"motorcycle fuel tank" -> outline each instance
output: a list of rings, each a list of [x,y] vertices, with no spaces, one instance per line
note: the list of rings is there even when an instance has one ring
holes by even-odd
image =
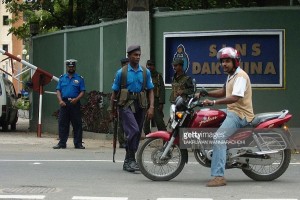
[[[216,128],[220,126],[220,125],[224,120],[226,116],[226,113],[220,110],[214,109],[204,108],[206,109],[200,109],[200,110],[195,112],[193,117],[191,121],[190,128]]]

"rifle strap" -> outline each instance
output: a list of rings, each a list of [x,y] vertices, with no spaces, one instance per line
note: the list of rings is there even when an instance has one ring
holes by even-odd
[[[146,78],[147,74],[147,70],[146,67],[142,66],[143,72],[143,82],[142,91],[144,91],[146,87],[146,80],[147,76]]]
[[[160,75],[158,72],[157,77],[157,87],[158,87],[156,91],[157,92],[156,96],[159,97],[160,95],[160,85],[161,87],[160,82]]]
[[[121,84],[121,89],[125,89],[127,84],[127,79],[128,65],[127,65],[122,68],[121,77],[121,82],[120,80]]]
[[[121,77],[121,89],[125,89],[127,84],[127,79],[128,65],[127,65],[122,68]],[[142,66],[141,66],[143,70],[143,82],[142,91],[145,90],[146,86],[147,71],[146,67]]]

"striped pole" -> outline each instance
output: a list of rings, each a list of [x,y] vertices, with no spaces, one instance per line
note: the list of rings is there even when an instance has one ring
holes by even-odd
[[[36,66],[31,64],[26,61],[19,58],[18,57],[7,52],[2,49],[0,49],[0,52],[4,55],[8,56],[10,58],[15,60],[32,69],[41,73],[40,77],[39,86],[39,105],[38,118],[37,137],[41,137],[42,123],[41,121],[42,117],[42,101],[43,89],[43,85],[41,84],[44,76],[51,77],[51,80],[53,80],[57,82],[59,81],[59,78],[40,68],[36,67]]]
[[[41,137],[42,127],[42,104],[43,90],[43,86],[41,83],[39,86],[39,103],[38,118],[37,136],[37,137]],[[43,75],[40,75],[40,79],[43,79]],[[42,81],[43,80],[40,80],[40,84]]]
[[[27,66],[34,70],[38,70],[43,72],[47,74],[48,75],[50,75],[50,73],[47,73],[49,72],[43,70],[28,62],[19,58],[18,57],[7,52],[2,49],[0,49],[0,51],[2,54],[7,56],[25,65],[26,66]],[[56,81],[57,83],[59,80],[59,78],[51,74],[52,78],[52,80]]]

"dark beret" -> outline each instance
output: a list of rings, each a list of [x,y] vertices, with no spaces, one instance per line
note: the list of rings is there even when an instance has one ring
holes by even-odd
[[[179,58],[175,58],[172,63],[172,65],[182,65],[183,67],[184,61],[183,60]]]
[[[129,62],[129,59],[128,58],[124,58],[119,61],[123,64]]]
[[[66,62],[66,66],[74,66],[75,68],[77,60],[73,59],[69,59],[64,62]]]
[[[141,51],[141,49],[140,45],[132,45],[127,48],[127,53],[129,53],[135,51]]]
[[[151,66],[155,65],[154,61],[152,60],[147,60],[146,66],[147,65]]]

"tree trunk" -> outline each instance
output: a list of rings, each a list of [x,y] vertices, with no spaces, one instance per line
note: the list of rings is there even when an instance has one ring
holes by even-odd
[[[149,11],[149,0],[128,0],[128,11]]]
[[[68,15],[68,24],[66,25],[74,25],[73,12],[74,0],[69,0]]]

